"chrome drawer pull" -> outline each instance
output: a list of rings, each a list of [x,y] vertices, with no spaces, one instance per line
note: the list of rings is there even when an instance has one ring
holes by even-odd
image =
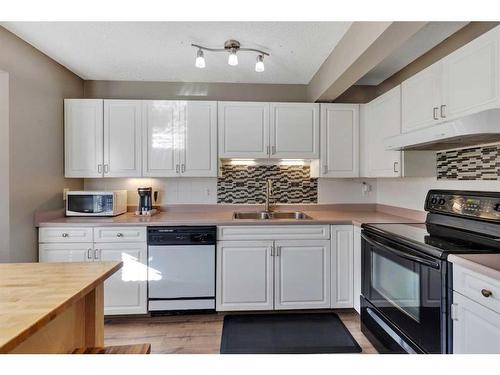
[[[115,236],[119,237],[123,237],[124,236],[123,233],[117,233],[117,235]]]
[[[62,233],[62,237],[65,238],[69,237],[69,234],[67,233]]]
[[[484,289],[482,289],[481,292],[482,295],[487,298],[491,296],[493,294],[490,290]]]
[[[88,259],[92,259],[92,250],[90,247],[87,251],[87,257]]]

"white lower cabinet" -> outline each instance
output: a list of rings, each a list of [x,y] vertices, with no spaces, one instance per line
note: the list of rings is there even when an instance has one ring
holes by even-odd
[[[361,269],[361,263],[362,259],[361,254],[361,227],[355,226],[353,228],[353,306],[356,311],[360,314],[360,306],[361,284],[361,276],[362,278]]]
[[[275,241],[275,261],[274,265],[275,273],[275,309],[330,308],[330,241],[324,240],[302,240],[300,241]]]
[[[353,225],[335,225],[331,227],[331,308],[353,308]]]
[[[454,291],[453,295],[455,314],[453,324],[453,354],[500,354],[500,314]]]
[[[219,311],[236,310],[273,310],[273,241],[222,241],[217,243],[217,273],[216,308]]]
[[[39,262],[81,262],[92,261],[94,256],[92,243],[44,243],[39,245]]]
[[[40,229],[39,262],[83,262],[106,261],[123,261],[123,267],[104,282],[104,315],[147,314],[147,258],[146,227],[114,227],[110,229],[120,232],[140,233],[135,240],[131,239],[127,242],[121,242],[122,235],[113,240],[109,239],[105,242],[92,242],[100,237],[100,233],[109,232],[108,227],[84,228],[62,228]],[[47,236],[48,233],[88,233],[84,237],[87,242],[70,242],[73,237],[69,234],[63,237],[67,242],[61,243],[58,236]],[[74,239],[79,240],[81,236]]]
[[[104,303],[106,315],[137,314],[143,314],[147,313],[147,246],[145,242],[143,243],[95,243],[95,249],[99,261],[123,261],[123,267],[118,271],[107,279],[104,284]]]
[[[272,310],[326,308],[330,308],[330,253],[329,226],[278,226],[269,226],[223,226],[218,228],[217,261],[217,278],[216,307],[218,311],[245,310]]]

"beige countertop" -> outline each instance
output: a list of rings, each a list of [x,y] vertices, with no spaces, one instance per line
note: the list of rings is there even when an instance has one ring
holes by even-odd
[[[121,262],[86,262],[82,263],[22,263],[0,264],[0,353],[7,352],[48,324],[78,300],[95,288],[122,266]]]
[[[320,209],[316,207],[298,207],[297,210],[301,210],[313,219],[307,220],[244,220],[240,219],[236,220],[232,218],[233,210],[229,209],[213,208],[209,205],[206,209],[191,210],[183,210],[178,208],[160,213],[150,217],[137,217],[132,212],[113,217],[102,218],[96,217],[61,217],[45,221],[41,219],[36,225],[41,227],[54,226],[106,226],[139,225],[153,226],[158,225],[168,226],[183,225],[298,225],[353,224],[359,226],[364,223],[387,223],[420,222],[425,221],[425,214],[420,212],[416,214],[415,211],[398,209],[388,212],[377,211],[373,208],[358,209],[352,209],[341,207],[326,206]],[[247,207],[246,211],[251,211]]]
[[[485,275],[500,281],[500,254],[468,254],[463,255],[451,254],[448,257],[448,261],[452,263]]]

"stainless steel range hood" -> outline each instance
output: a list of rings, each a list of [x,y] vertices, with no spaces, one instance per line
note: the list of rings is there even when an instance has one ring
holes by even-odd
[[[384,142],[385,146],[387,150],[436,150],[434,151],[473,146],[488,143],[500,142],[500,109],[492,109],[458,119],[436,125],[432,125],[428,127],[388,138]]]

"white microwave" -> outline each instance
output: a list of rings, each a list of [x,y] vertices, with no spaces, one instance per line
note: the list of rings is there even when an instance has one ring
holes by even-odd
[[[114,191],[71,191],[67,193],[66,202],[66,216],[115,216],[127,212],[127,190],[116,190]]]

